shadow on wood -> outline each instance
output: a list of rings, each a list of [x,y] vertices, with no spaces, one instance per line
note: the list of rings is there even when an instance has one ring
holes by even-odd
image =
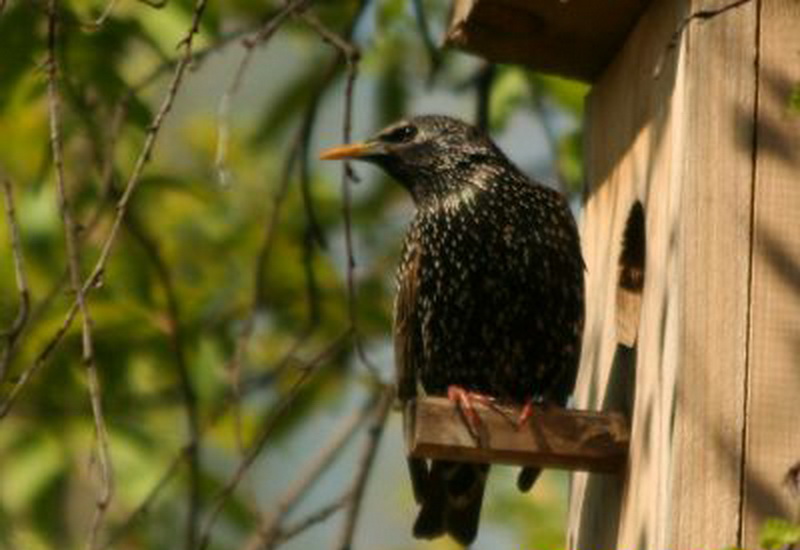
[[[541,467],[598,472],[620,472],[625,466],[629,441],[629,430],[627,421],[622,414],[562,409],[554,406],[536,407],[530,420],[519,430],[515,425],[520,413],[520,407],[506,406],[490,407],[474,404],[484,428],[480,444],[471,432],[457,407],[446,398],[428,397],[409,402],[404,411],[404,425],[408,454],[414,457]]]

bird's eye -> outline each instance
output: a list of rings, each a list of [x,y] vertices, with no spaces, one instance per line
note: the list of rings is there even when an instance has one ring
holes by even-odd
[[[380,137],[381,141],[393,143],[401,143],[408,142],[416,136],[417,132],[417,128],[410,125],[404,125],[396,128]]]

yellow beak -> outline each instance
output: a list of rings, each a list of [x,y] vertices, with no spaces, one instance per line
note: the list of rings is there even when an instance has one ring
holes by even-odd
[[[374,143],[364,142],[366,143],[357,143],[344,145],[327,149],[321,152],[320,157],[321,160],[329,160],[352,159],[366,156],[378,152],[378,147]]]

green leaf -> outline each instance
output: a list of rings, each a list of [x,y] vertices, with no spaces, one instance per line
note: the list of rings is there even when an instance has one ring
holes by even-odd
[[[489,102],[490,126],[495,131],[502,129],[519,106],[531,96],[526,76],[526,72],[522,69],[513,67],[503,67],[498,69],[498,74],[493,85]]]
[[[9,98],[13,95],[16,85],[25,74],[33,70],[42,51],[42,45],[44,41],[39,32],[40,26],[35,23],[38,15],[30,4],[26,2],[18,2],[11,8],[7,8],[0,18],[0,51],[4,52],[3,59],[0,65],[0,111],[4,108]]]
[[[558,144],[559,150],[558,158],[559,162],[558,170],[566,185],[569,190],[575,192],[580,190],[583,179],[583,139],[581,130],[576,130],[562,138]]]
[[[583,106],[585,98],[589,90],[589,86],[580,82],[549,75],[536,74],[530,73],[531,84],[555,104],[564,109],[574,114],[579,114],[583,112]]]
[[[800,542],[800,525],[792,523],[780,518],[769,518],[763,525],[760,537],[760,544],[767,549],[778,549],[784,546],[794,544]]]
[[[4,466],[3,505],[14,511],[19,511],[30,507],[50,486],[60,475],[65,465],[62,454],[63,450],[54,438],[43,435],[38,431],[26,434],[26,440],[13,448],[14,460],[7,462]]]
[[[793,86],[791,91],[788,103],[788,108],[790,113],[796,115],[800,114],[800,81]]]

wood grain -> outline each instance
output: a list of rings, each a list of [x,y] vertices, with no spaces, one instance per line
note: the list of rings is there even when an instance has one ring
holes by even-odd
[[[670,426],[673,413],[675,378],[680,359],[678,334],[680,250],[674,240],[680,224],[682,101],[682,49],[670,48],[670,42],[686,8],[671,0],[656,0],[640,19],[621,51],[592,89],[587,104],[586,166],[587,188],[581,225],[587,271],[587,317],[581,366],[575,398],[575,407],[610,411],[622,407],[617,396],[633,384],[632,442],[625,479],[609,479],[591,474],[574,474],[570,500],[568,546],[574,549],[601,548],[666,549],[669,498]],[[614,321],[631,315],[620,302],[619,270],[625,226],[637,200],[644,208],[646,249],[644,287],[641,295],[635,340]]]
[[[576,474],[571,488],[569,543],[571,548],[693,549],[730,547],[740,541],[740,500],[747,362],[750,229],[752,199],[752,118],[755,102],[756,3],[747,3],[712,18],[687,20],[691,13],[720,6],[694,1],[655,0],[641,18],[626,43],[593,88],[588,101],[587,192],[582,224],[587,270],[587,320],[576,407],[609,409],[624,355],[635,361],[635,395],[630,452],[624,483],[611,483],[590,474]],[[617,265],[625,219],[635,199],[644,204],[647,242],[646,275],[635,342],[614,324],[615,307],[619,316]]]
[[[446,44],[470,51],[496,62],[521,64],[537,70],[592,82],[609,63],[630,29],[649,0],[616,0],[612,8],[602,2],[590,0],[454,0],[449,27],[445,38]]]
[[[748,380],[748,396],[743,497],[743,547],[757,547],[759,533],[766,517],[778,517],[800,522],[800,504],[783,482],[786,473],[800,458],[800,298],[800,111],[790,108],[792,93],[800,93],[800,3],[793,0],[771,0],[760,4],[760,14],[756,160],[751,293],[751,323]]]
[[[536,408],[530,420],[520,430],[515,426],[521,410],[517,407],[503,406],[501,410],[481,405],[475,407],[481,419],[482,429],[478,439],[473,435],[457,407],[446,398],[427,397],[410,401],[403,412],[408,453],[414,457],[553,468],[602,472],[618,472],[624,467],[628,444],[627,420],[620,414],[570,410],[554,407]]]
[[[666,548],[719,548],[740,545],[740,507],[749,321],[749,295],[753,166],[753,115],[755,110],[757,2],[750,2],[707,19],[695,19],[686,26],[680,39],[685,53],[685,75],[681,167],[681,222],[677,238],[682,251],[678,279],[680,285],[679,368],[676,379],[671,455],[670,530]],[[720,8],[720,1],[692,0],[689,13]]]

